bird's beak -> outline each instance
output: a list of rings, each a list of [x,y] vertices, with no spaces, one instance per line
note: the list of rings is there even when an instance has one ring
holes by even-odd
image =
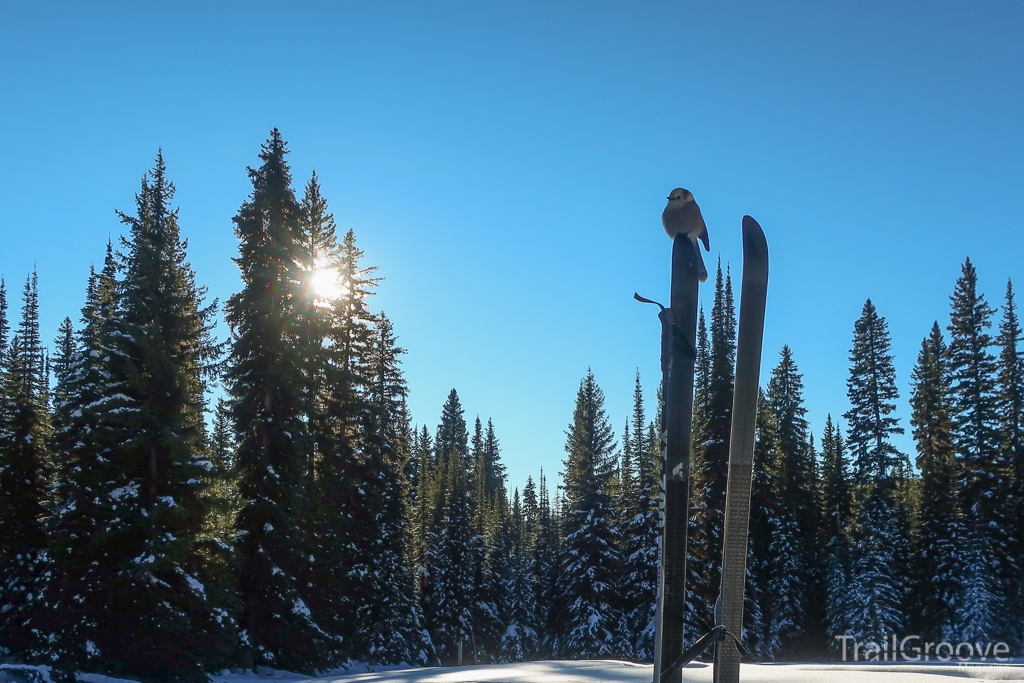
[[[670,200],[671,200],[671,196],[668,196],[667,199]]]

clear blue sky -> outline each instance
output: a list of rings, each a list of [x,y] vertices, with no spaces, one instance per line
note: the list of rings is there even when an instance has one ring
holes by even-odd
[[[845,385],[852,326],[868,296],[891,324],[904,422],[911,364],[933,320],[947,321],[948,299],[964,256],[971,255],[990,302],[1000,304],[1008,276],[1024,285],[1020,233],[1024,146],[1024,3],[704,3],[584,2],[20,3],[0,1],[0,268],[16,301],[26,274],[38,264],[44,336],[51,339],[65,314],[77,319],[90,262],[100,263],[106,238],[121,231],[113,209],[130,210],[139,179],[163,146],[198,280],[222,301],[239,287],[231,218],[251,189],[245,171],[274,125],[283,130],[299,187],[315,166],[341,229],[354,228],[370,263],[386,278],[372,306],[391,315],[404,347],[414,420],[435,427],[446,392],[456,386],[470,419],[493,417],[514,486],[540,470],[557,473],[578,382],[592,365],[618,434],[629,410],[634,371],[639,366],[654,411],[659,331],[654,309],[633,302],[632,291],[666,300],[670,244],[658,221],[670,188],[692,189],[708,222],[713,254],[740,271],[740,217],[755,215],[767,232],[772,262],[762,379],[787,342],[804,376],[811,425],[819,435],[826,414],[846,411]]]

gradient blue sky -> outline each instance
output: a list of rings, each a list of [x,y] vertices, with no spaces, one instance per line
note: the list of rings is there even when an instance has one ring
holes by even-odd
[[[65,314],[77,319],[90,262],[100,263],[106,238],[121,231],[113,209],[131,210],[138,180],[163,146],[197,277],[221,301],[239,288],[231,219],[251,188],[246,175],[271,127],[282,129],[299,188],[315,166],[340,228],[351,228],[384,281],[372,305],[392,317],[403,346],[414,420],[434,429],[447,391],[456,386],[469,417],[493,418],[514,486],[541,469],[558,473],[577,385],[590,365],[607,395],[609,413],[619,434],[630,406],[634,372],[639,366],[652,412],[659,373],[656,311],[631,300],[632,292],[667,300],[670,244],[658,221],[669,189],[681,185],[693,190],[708,222],[713,254],[740,272],[740,217],[749,212],[765,227],[772,259],[762,380],[788,342],[803,373],[811,425],[819,435],[826,413],[843,413],[852,325],[869,296],[891,325],[904,422],[911,364],[933,320],[947,322],[948,298],[964,257],[970,254],[990,302],[1000,304],[1008,276],[1022,282],[1020,227],[1024,148],[1024,5],[1018,2],[694,3],[623,2],[25,3],[0,0],[0,269],[16,301],[26,274],[38,265],[44,335],[51,339]]]

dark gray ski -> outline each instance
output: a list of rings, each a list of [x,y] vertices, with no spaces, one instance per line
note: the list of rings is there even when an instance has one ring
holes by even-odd
[[[767,243],[762,229],[752,217],[744,216],[742,222],[743,250],[743,264],[735,384],[732,417],[723,539],[722,578],[719,609],[716,609],[716,622],[737,639],[742,635],[745,574],[748,546],[748,528],[756,414],[769,266]],[[739,683],[740,652],[734,639],[724,638],[718,642],[715,653],[714,683]]]
[[[676,683],[681,680],[681,672],[672,668],[672,664],[684,650],[683,631],[686,603],[686,568],[691,430],[699,276],[699,254],[687,236],[680,234],[673,239],[670,308],[663,308],[659,316],[663,325],[662,345],[663,394],[662,399],[662,454],[663,518],[661,565],[659,576],[655,654],[655,682]]]

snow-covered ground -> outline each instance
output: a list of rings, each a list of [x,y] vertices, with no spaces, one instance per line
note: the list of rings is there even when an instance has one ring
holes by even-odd
[[[511,664],[438,668],[395,669],[357,673],[350,672],[315,678],[286,672],[269,670],[258,673],[226,674],[214,677],[214,683],[304,683],[556,683],[651,683],[653,671],[651,666],[618,661],[543,661]],[[983,680],[1024,681],[1024,663],[1018,663],[874,664],[861,663],[855,664],[742,664],[740,683],[952,683],[951,678]],[[713,671],[711,665],[695,663],[684,668],[685,683],[711,683]],[[131,683],[104,676],[87,674],[78,676],[81,683]],[[5,666],[0,666],[0,682],[28,680]],[[48,681],[45,670],[33,667],[39,674],[39,680]]]
[[[653,666],[616,661],[541,661],[516,664],[399,670],[346,674],[314,679],[279,674],[261,678],[265,680],[315,681],[346,683],[652,683]],[[744,683],[951,683],[951,678],[1012,681],[1024,681],[1024,664],[936,664],[914,665],[862,664],[742,664],[740,680]],[[694,663],[684,668],[685,683],[712,683],[713,668],[707,664]],[[216,677],[216,681],[226,683],[247,683],[255,677],[250,674]]]

